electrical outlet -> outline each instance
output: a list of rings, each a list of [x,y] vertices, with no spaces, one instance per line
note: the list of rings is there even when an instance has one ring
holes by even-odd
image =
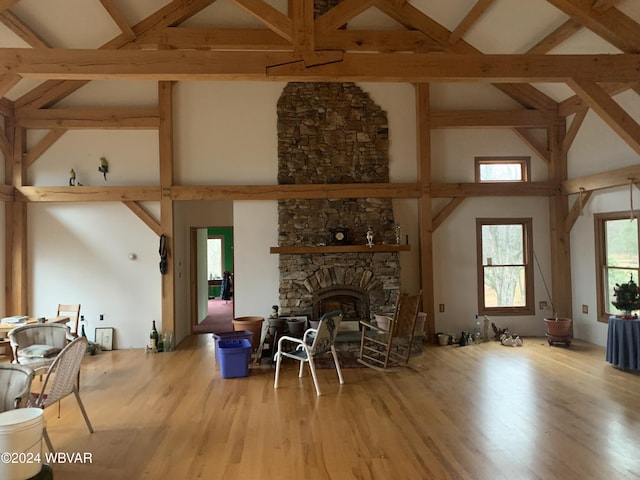
[[[543,310],[547,308],[547,302],[545,301],[540,301],[539,304],[539,310]]]
[[[445,312],[445,304],[439,304],[439,312]]]
[[[588,306],[588,305],[583,304],[582,307],[582,313],[584,314],[588,314],[589,311]]]

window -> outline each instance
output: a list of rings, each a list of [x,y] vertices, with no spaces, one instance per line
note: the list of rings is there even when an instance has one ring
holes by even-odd
[[[223,252],[224,252],[223,245],[224,238],[221,236],[210,236],[207,241],[207,266],[208,278],[209,280],[216,279],[221,279],[222,277],[224,261]]]
[[[638,241],[640,237],[638,230],[638,222],[636,214],[631,220],[629,212],[619,213],[595,214],[596,244],[596,286],[598,294],[598,317],[600,321],[607,321],[609,316],[622,313],[610,303],[614,300],[613,289],[616,283],[627,283],[632,275],[637,284],[640,277],[640,259]]]
[[[534,305],[533,271],[532,258],[532,219],[484,219],[476,219],[478,271],[478,310],[479,314],[506,315],[531,315],[535,314]]]
[[[525,182],[529,181],[530,173],[530,157],[510,157],[506,158],[490,157],[475,157],[475,182]]]

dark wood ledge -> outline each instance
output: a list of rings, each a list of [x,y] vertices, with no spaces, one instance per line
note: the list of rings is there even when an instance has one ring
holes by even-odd
[[[358,253],[397,252],[410,250],[410,245],[382,244],[370,246],[364,245],[339,245],[317,246],[292,246],[270,247],[270,254],[307,254],[330,253]]]

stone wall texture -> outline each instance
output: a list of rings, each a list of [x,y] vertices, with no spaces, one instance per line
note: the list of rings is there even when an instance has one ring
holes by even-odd
[[[277,105],[278,123],[278,183],[283,184],[324,184],[385,183],[389,181],[388,126],[386,113],[359,87],[352,83],[289,83],[284,89]],[[314,316],[314,294],[331,286],[353,285],[363,288],[368,294],[369,312],[362,314],[388,313],[399,292],[400,266],[398,252],[356,253],[280,254],[280,314]],[[396,243],[396,233],[391,199],[377,198],[347,198],[343,199],[280,200],[278,204],[280,246],[323,245],[331,242],[330,231],[338,227],[347,228],[351,244],[364,245],[369,227],[374,232],[374,243]]]

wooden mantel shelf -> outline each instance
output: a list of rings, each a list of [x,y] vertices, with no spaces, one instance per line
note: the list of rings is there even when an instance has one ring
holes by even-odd
[[[384,244],[370,246],[364,245],[340,245],[318,246],[292,246],[270,247],[270,254],[307,254],[330,253],[363,253],[391,252],[410,251],[410,245]]]

